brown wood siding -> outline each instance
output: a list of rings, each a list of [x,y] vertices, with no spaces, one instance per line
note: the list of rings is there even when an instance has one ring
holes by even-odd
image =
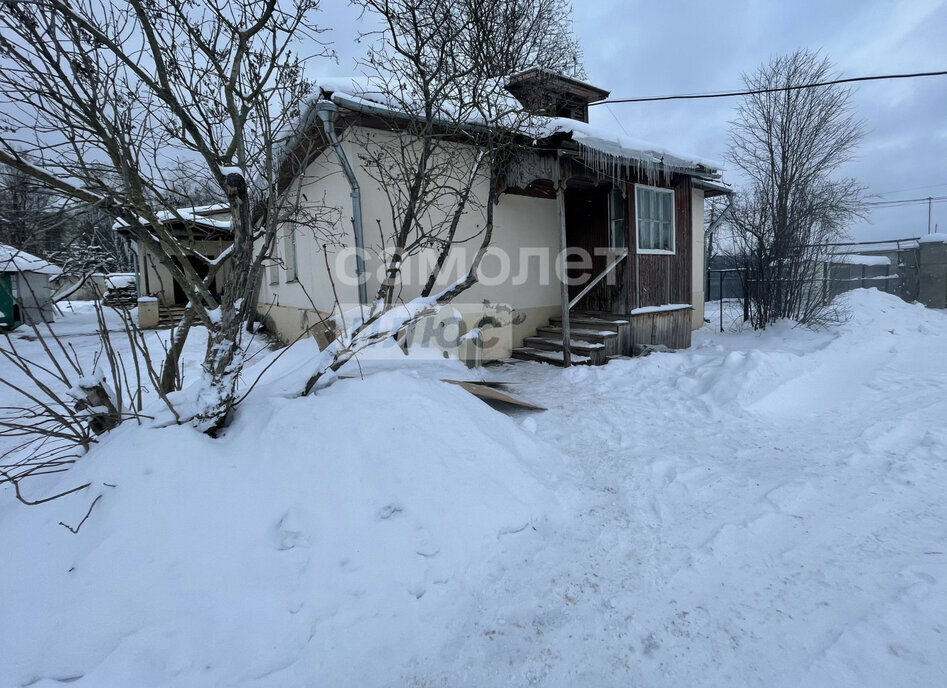
[[[630,298],[627,307],[628,311],[638,307],[692,303],[691,276],[691,193],[692,183],[690,177],[674,175],[670,183],[663,181],[650,184],[642,178],[638,183],[664,188],[674,188],[675,255],[638,254],[637,250],[636,229],[636,215],[634,181],[628,182],[627,187],[629,247],[628,291]]]
[[[691,341],[691,331],[692,309],[681,309],[677,310],[631,315],[631,336],[632,344],[657,345],[663,345],[673,349],[681,349],[690,347]]]

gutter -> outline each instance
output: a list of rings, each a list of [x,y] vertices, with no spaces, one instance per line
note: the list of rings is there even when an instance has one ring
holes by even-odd
[[[334,125],[338,117],[339,109],[335,103],[325,100],[321,100],[314,104],[315,111],[323,123],[325,133],[337,156],[351,188],[351,193],[353,212],[354,235],[356,248],[356,268],[358,283],[359,303],[363,305],[368,304],[364,257],[364,246],[360,188],[354,170],[345,154],[335,130]]]

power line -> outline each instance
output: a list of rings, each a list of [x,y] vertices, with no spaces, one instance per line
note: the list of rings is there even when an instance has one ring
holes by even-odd
[[[886,201],[869,202],[865,204],[866,206],[879,207],[896,207],[910,205],[916,205],[942,202],[947,200],[947,196],[939,196],[937,197],[928,197],[909,199],[898,199]]]
[[[918,73],[868,76],[846,78],[806,84],[752,90],[673,95],[655,96],[635,98],[609,99],[590,103],[590,106],[607,104],[647,102],[675,100],[702,99],[736,97],[797,90],[847,83],[881,80],[905,79],[947,75],[947,71],[938,71]]]

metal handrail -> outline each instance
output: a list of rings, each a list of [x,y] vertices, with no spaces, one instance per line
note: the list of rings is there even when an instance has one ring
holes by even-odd
[[[570,310],[593,288],[610,272],[623,260],[628,257],[628,250],[626,249],[611,263],[574,298],[569,302],[568,306]]]

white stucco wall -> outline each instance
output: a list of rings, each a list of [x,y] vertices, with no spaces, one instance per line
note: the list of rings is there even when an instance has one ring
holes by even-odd
[[[705,270],[704,221],[704,191],[699,189],[692,189],[691,195],[692,241],[692,293],[693,315],[692,329],[698,329],[704,325],[704,287],[706,279]]]
[[[484,314],[506,313],[512,332],[505,354],[559,311],[560,288],[553,264],[559,249],[559,232],[555,200],[505,194],[495,209],[491,251],[482,264],[484,280],[454,300],[468,327],[476,326]],[[312,227],[296,226],[296,280],[287,280],[288,245],[283,236],[277,243],[278,270],[265,272],[258,306],[284,340],[291,340],[314,321],[302,311],[330,312],[336,304],[323,250],[328,238]],[[332,149],[327,149],[310,165],[298,188],[294,186],[288,194],[301,193],[309,203],[329,203],[337,206],[338,220],[333,229],[336,243],[326,247],[339,301],[351,307],[358,303],[357,286],[340,273],[354,273],[354,259],[350,256],[343,271],[338,261],[341,249],[354,246],[350,188]],[[356,173],[361,188],[363,225],[367,253],[368,295],[371,300],[384,276],[383,247],[392,244],[393,222],[389,200],[381,186],[364,167],[362,154],[366,146],[390,143],[392,135],[375,130],[349,128],[343,137],[342,146]],[[471,206],[459,225],[455,238],[465,240],[441,277],[436,289],[445,288],[465,273],[479,246],[486,221],[482,203],[488,194],[485,177],[475,185]],[[406,301],[419,296],[437,254],[433,248],[405,261],[402,267],[401,298]]]

